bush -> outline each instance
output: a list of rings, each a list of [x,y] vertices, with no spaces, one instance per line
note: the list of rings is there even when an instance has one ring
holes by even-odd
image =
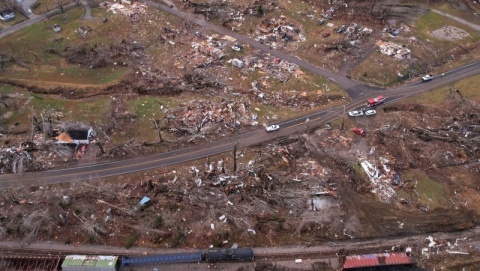
[[[136,241],[137,240],[137,236],[134,234],[131,235],[126,239],[125,244],[125,248],[128,249],[133,246],[133,245]]]

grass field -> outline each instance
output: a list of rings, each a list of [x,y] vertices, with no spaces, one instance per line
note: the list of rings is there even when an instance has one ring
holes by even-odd
[[[119,67],[114,68],[94,69],[89,68],[67,63],[64,58],[56,54],[49,53],[49,50],[53,49],[62,54],[66,47],[81,44],[89,45],[107,42],[107,37],[101,33],[108,30],[101,27],[107,27],[97,20],[98,28],[94,21],[81,21],[84,12],[82,8],[75,8],[62,15],[58,15],[46,21],[40,22],[8,36],[0,40],[0,49],[4,52],[18,59],[17,65],[12,65],[4,69],[0,73],[0,77],[11,79],[22,79],[41,82],[52,82],[89,85],[110,83],[115,81],[122,77],[127,70]],[[84,40],[75,30],[82,25],[91,27],[100,33],[98,35],[94,35]],[[54,32],[52,28],[52,24],[59,24],[63,30],[59,33]]]
[[[419,202],[425,205],[429,206],[430,209],[440,208],[440,207],[444,208],[450,205],[448,192],[445,185],[431,179],[423,172],[419,170],[411,170],[401,176],[405,179],[412,180],[415,185],[414,190],[418,196]]]

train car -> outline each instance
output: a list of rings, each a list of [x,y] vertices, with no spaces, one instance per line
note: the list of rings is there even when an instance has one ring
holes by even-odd
[[[224,249],[216,248],[218,249],[209,249],[204,252],[204,257],[207,262],[211,262],[232,261],[252,261],[254,258],[254,256],[252,248],[248,248]]]
[[[182,263],[189,263],[202,262],[203,258],[202,252],[200,250],[199,252],[181,253],[169,254],[153,255],[149,256],[129,257],[122,257],[121,264],[123,266],[127,266],[150,265],[159,264]]]
[[[67,255],[61,265],[61,270],[66,271],[118,271],[118,256],[86,255]]]

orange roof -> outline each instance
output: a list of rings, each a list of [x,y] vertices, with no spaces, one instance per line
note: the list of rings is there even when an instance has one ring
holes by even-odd
[[[60,141],[64,142],[69,143],[73,142],[73,140],[67,133],[63,132],[56,137],[54,138],[58,141]]]

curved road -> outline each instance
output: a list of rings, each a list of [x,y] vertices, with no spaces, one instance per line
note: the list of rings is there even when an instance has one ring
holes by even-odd
[[[266,133],[262,128],[254,131],[233,136],[216,142],[208,143],[197,146],[164,153],[113,162],[99,163],[63,169],[20,174],[6,174],[0,175],[0,188],[6,188],[21,185],[42,185],[85,180],[97,178],[121,175],[189,161],[229,151],[238,143],[240,147],[250,146],[303,131],[337,119],[343,116],[344,112],[363,105],[366,99],[381,93],[387,97],[386,104],[427,90],[451,83],[464,78],[480,73],[480,61],[451,71],[442,76],[437,76],[429,82],[419,82],[389,90],[384,90],[357,83],[342,76],[316,67],[297,58],[271,49],[267,46],[251,39],[196,18],[175,9],[146,0],[140,0],[143,2],[222,34],[231,36],[242,42],[247,43],[261,50],[296,64],[311,72],[328,78],[344,88],[352,99],[349,104],[280,123],[282,129],[274,133]]]

